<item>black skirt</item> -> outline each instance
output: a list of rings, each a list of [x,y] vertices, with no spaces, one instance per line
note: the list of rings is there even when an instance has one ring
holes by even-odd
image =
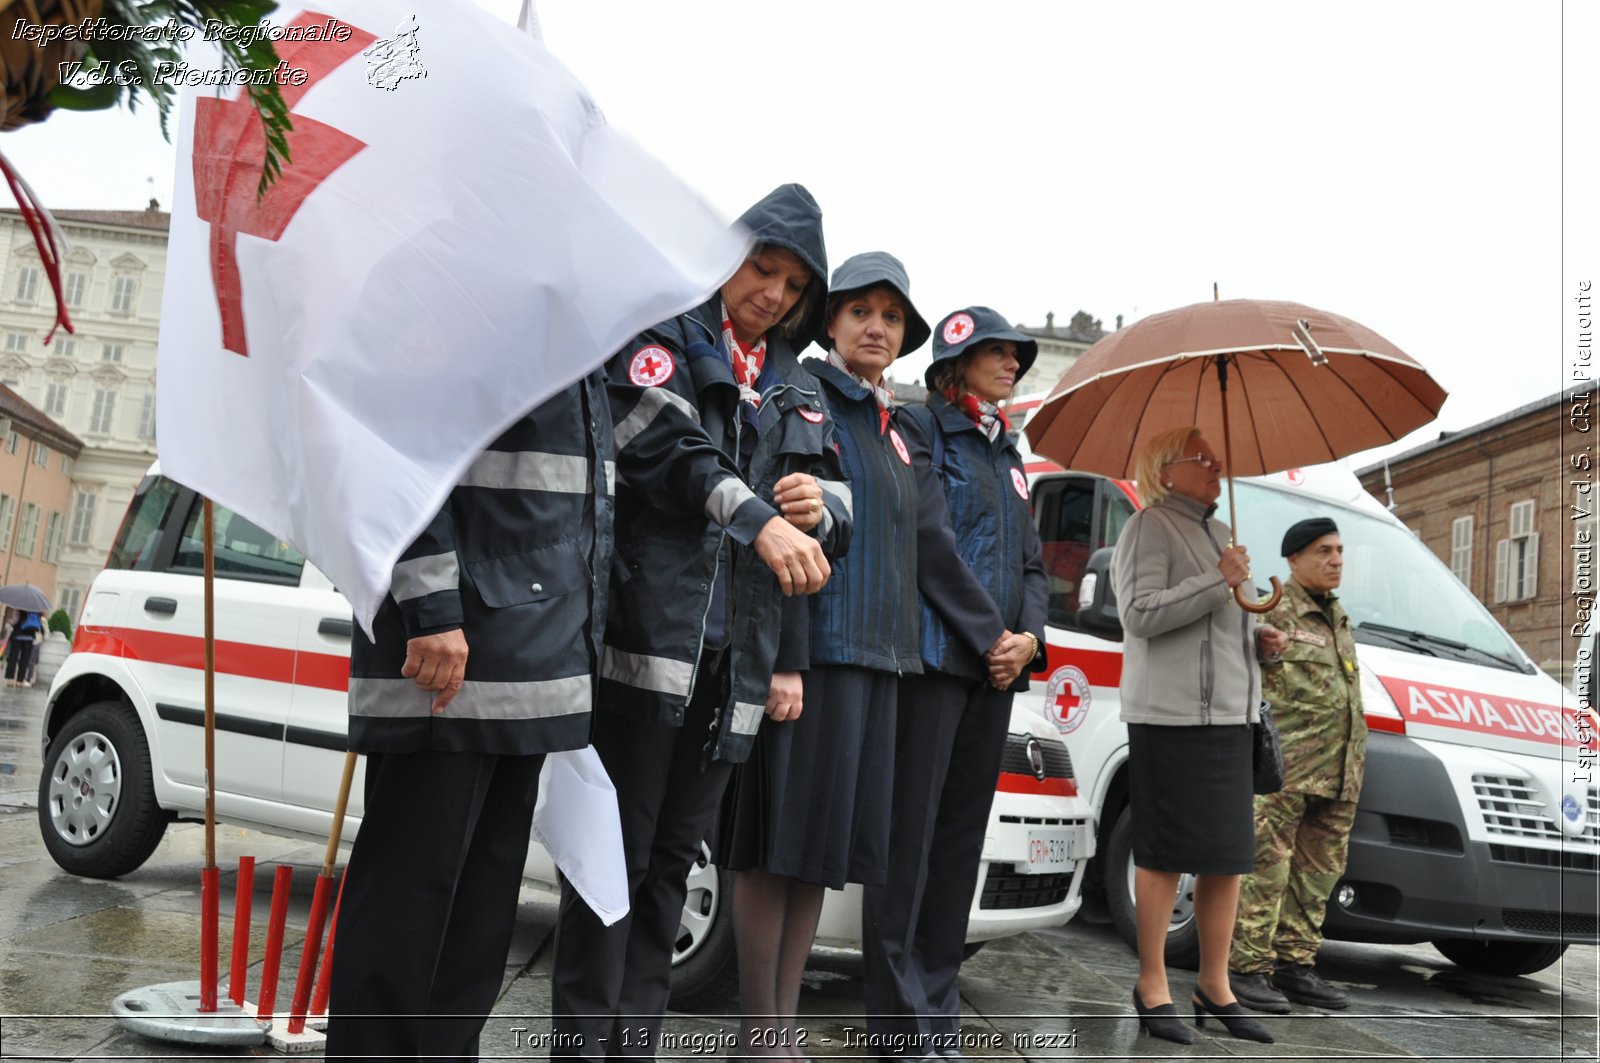
[[[1253,801],[1251,728],[1248,724],[1217,726],[1170,726],[1129,723],[1129,781],[1135,865],[1149,870],[1224,875],[1249,873],[1254,869],[1255,841]]]
[[[731,870],[755,869],[839,889],[848,881],[880,886],[886,878],[894,760],[897,680],[893,674],[848,666],[819,666],[804,674],[803,711],[797,720],[780,723],[763,720],[751,758],[737,768],[723,806],[717,863]]]

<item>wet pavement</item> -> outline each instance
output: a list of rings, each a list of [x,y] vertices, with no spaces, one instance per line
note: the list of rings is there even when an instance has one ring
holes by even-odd
[[[1257,1016],[1279,1040],[1273,1046],[1235,1040],[1211,1026],[1188,1047],[1140,1037],[1128,999],[1137,961],[1110,927],[1080,920],[1066,927],[990,943],[963,967],[964,1051],[974,1059],[1159,1059],[1165,1058],[1548,1060],[1597,1058],[1597,949],[1574,946],[1560,963],[1530,977],[1492,978],[1457,969],[1430,947],[1327,944],[1319,966],[1326,977],[1356,998],[1350,1011],[1332,1014],[1299,1007],[1289,1017]],[[197,1049],[157,1042],[119,1028],[108,1015],[111,1000],[127,989],[197,977],[199,885],[203,832],[197,824],[174,825],[145,867],[118,881],[95,881],[68,876],[53,863],[39,838],[36,803],[39,722],[46,690],[0,688],[0,1059],[230,1058],[277,1054],[268,1049]],[[247,996],[257,998],[274,862],[291,864],[296,877],[278,997],[281,1011],[290,998],[322,845],[223,825],[217,830],[218,864],[223,868],[221,941],[226,966],[238,856],[257,859]],[[482,1036],[483,1058],[543,1058],[555,905],[529,889],[508,961],[504,992]],[[817,950],[805,980],[806,1054],[817,1059],[860,1057],[862,1022],[861,959],[845,950]],[[729,1055],[733,1015],[672,1015],[665,1027],[682,1059]],[[1173,971],[1174,996],[1186,1000],[1194,975]]]

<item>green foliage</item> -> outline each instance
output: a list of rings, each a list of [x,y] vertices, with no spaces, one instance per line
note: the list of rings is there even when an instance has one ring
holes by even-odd
[[[170,142],[169,115],[178,93],[174,87],[156,76],[161,63],[181,63],[181,48],[167,41],[95,39],[84,57],[86,68],[105,63],[110,70],[133,72],[131,76],[85,87],[58,86],[49,97],[57,107],[75,110],[105,109],[125,101],[130,110],[136,110],[142,93],[147,94],[159,109],[162,133]],[[253,27],[277,8],[274,0],[104,0],[102,15],[113,24],[140,26],[171,24],[194,31],[190,36],[197,41],[208,22],[215,20],[226,26]],[[266,145],[263,171],[257,194],[263,196],[289,158],[287,134],[293,125],[277,84],[250,85],[244,87],[262,122]],[[225,70],[273,70],[280,61],[273,41],[263,35],[222,35],[215,43],[221,50]]]
[[[73,636],[72,623],[66,610],[57,608],[49,617],[47,623],[48,630],[61,633],[70,641]]]

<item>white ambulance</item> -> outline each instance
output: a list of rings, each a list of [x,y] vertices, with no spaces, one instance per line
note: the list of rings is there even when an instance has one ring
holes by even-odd
[[[39,820],[43,840],[56,862],[71,873],[112,878],[135,870],[151,855],[171,820],[197,821],[203,814],[203,667],[201,507],[196,495],[151,470],[130,505],[106,566],[90,588],[70,653],[52,684],[43,725]],[[324,576],[289,546],[233,513],[216,507],[214,544],[216,580],[216,808],[220,820],[325,839],[344,757],[351,614],[349,605]],[[968,946],[1035,928],[1062,925],[1078,911],[1086,862],[1094,853],[1093,821],[1058,730],[1028,705],[1014,712],[970,915]],[[730,874],[704,861],[692,871],[675,960],[674,1003],[680,1006],[727,999],[735,983]],[[859,945],[860,887],[828,893],[818,934],[823,944]],[[546,852],[535,844],[526,869],[532,885],[553,892],[557,878]],[[353,839],[360,819],[362,784],[358,770],[344,836]]]
[[[1328,938],[1367,942],[1432,943],[1454,963],[1478,971],[1509,975],[1533,972],[1554,963],[1571,943],[1596,944],[1600,862],[1600,788],[1592,770],[1596,745],[1593,713],[1581,716],[1577,698],[1537,667],[1441,561],[1341,468],[1327,466],[1235,481],[1240,541],[1250,549],[1256,579],[1289,575],[1277,548],[1288,525],[1313,515],[1335,518],[1346,550],[1340,597],[1356,628],[1365,714],[1370,732],[1366,773],[1346,872],[1333,893],[1324,928]],[[1099,846],[1086,889],[1104,904],[1129,946],[1135,942],[1126,730],[1118,718],[1123,638],[1109,579],[1111,547],[1140,502],[1130,482],[1065,470],[1039,458],[1029,458],[1034,506],[1050,580],[1048,674],[1024,699],[1067,740],[1081,788],[1097,814]],[[1190,878],[1183,879],[1167,938],[1169,963],[1192,967],[1198,957]],[[1013,420],[1021,423],[1040,403],[1038,397],[1015,402]]]

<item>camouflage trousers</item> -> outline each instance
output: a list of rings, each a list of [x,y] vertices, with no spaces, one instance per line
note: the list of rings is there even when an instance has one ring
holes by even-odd
[[[1238,914],[1229,961],[1230,970],[1240,973],[1270,973],[1278,963],[1312,965],[1323,941],[1321,931],[1328,899],[1346,865],[1350,832],[1355,818],[1357,803],[1284,791],[1255,797],[1256,842],[1255,872],[1242,876]]]

